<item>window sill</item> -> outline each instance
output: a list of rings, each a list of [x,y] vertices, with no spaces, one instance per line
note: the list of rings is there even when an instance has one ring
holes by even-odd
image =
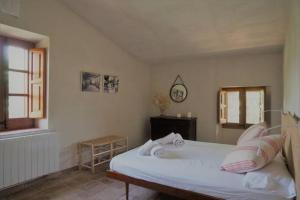
[[[45,129],[33,128],[33,129],[13,130],[15,131],[4,131],[0,132],[0,140],[2,139],[6,139],[19,137],[35,135],[38,134],[42,134],[46,133],[53,132],[53,130]]]

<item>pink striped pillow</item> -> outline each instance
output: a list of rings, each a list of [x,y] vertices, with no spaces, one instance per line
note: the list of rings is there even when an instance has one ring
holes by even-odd
[[[251,126],[246,130],[243,133],[239,138],[237,144],[238,145],[239,145],[247,141],[260,137],[264,136],[267,132],[266,129],[266,125],[265,123],[261,123],[259,124],[255,124]]]
[[[243,173],[256,170],[263,167],[271,161],[272,161],[277,154],[281,149],[284,142],[284,136],[280,135],[270,135],[259,138],[247,141],[238,146],[231,152],[227,155],[221,165],[221,169],[229,172],[238,173]]]

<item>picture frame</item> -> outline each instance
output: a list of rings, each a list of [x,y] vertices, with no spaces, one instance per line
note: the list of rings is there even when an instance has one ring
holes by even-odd
[[[81,91],[86,92],[100,92],[101,88],[101,75],[97,73],[89,72],[81,72]]]
[[[180,75],[177,75],[176,79],[175,80],[170,89],[170,94],[169,94],[172,101],[176,103],[180,103],[186,100],[186,99],[188,95],[188,90],[182,79]]]
[[[103,75],[103,92],[106,93],[117,93],[119,90],[119,80],[118,76],[112,75]]]

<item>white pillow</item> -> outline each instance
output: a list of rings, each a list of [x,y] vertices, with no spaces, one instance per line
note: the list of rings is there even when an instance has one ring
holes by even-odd
[[[251,126],[243,132],[243,133],[239,138],[237,142],[237,145],[239,145],[250,140],[261,137],[267,134],[266,128],[266,123],[258,123],[260,124],[255,124]]]
[[[296,196],[295,185],[295,183],[293,179],[288,171],[283,159],[281,155],[278,155],[271,163],[267,165],[263,168],[255,171],[249,172],[244,176],[243,181],[243,186],[250,189],[254,189],[268,191],[286,198],[292,198]]]
[[[253,171],[259,169],[263,167],[274,159],[274,158],[281,149],[284,142],[284,136],[280,135],[270,135],[247,141],[237,146],[228,154],[226,156],[222,164],[221,165],[221,169],[229,172],[238,173],[243,173]]]

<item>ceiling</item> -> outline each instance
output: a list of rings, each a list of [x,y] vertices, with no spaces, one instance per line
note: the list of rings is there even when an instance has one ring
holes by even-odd
[[[61,0],[71,9],[76,13],[84,18],[98,29],[107,37],[123,49],[140,60],[149,63],[158,63],[172,60],[181,59],[227,52],[263,48],[282,47],[284,40],[287,27],[288,6],[289,0]]]

